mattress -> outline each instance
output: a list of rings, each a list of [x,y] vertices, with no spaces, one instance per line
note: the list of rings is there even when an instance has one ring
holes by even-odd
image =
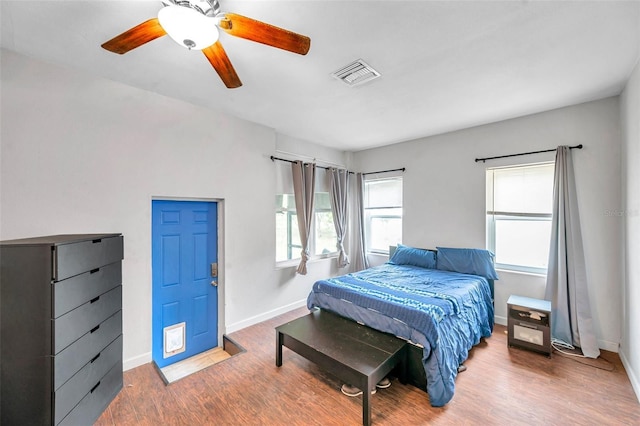
[[[423,364],[427,380],[426,387],[432,406],[443,406],[453,398],[458,366],[467,359],[469,350],[483,338],[492,335],[494,314],[490,286],[486,278],[480,276],[425,268],[409,265],[386,264],[357,272],[319,281],[314,284],[307,301],[308,309],[323,308],[378,330],[390,333],[423,347]]]

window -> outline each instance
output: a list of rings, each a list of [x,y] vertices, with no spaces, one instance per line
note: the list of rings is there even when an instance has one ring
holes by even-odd
[[[337,236],[333,219],[333,215],[331,207],[329,187],[327,184],[326,188],[320,188],[322,192],[317,189],[315,195],[314,209],[315,213],[314,222],[313,247],[312,253],[316,255],[328,255],[337,253]],[[323,168],[317,171],[316,179],[323,174],[328,175]],[[318,187],[318,181],[316,181],[316,187]]]
[[[551,229],[553,194],[554,163],[538,164],[504,168],[487,169],[487,248],[496,254],[496,267],[503,269],[544,274],[547,268]]]
[[[300,258],[301,245],[298,228],[297,218],[293,193],[289,194],[276,194],[276,261],[282,261],[292,259]]]
[[[402,177],[392,177],[390,178],[364,180],[364,198],[363,202],[365,221],[365,228],[367,247],[366,252],[388,254],[390,245],[395,245],[402,242]]]
[[[300,259],[302,247],[299,234],[291,170],[291,165],[286,162],[279,162],[275,164],[276,170],[276,186],[277,190],[275,207],[276,229],[276,262]],[[337,254],[337,239],[330,202],[330,176],[328,170],[316,167],[316,184],[314,206],[314,215],[309,244],[310,253],[312,257],[322,257]]]

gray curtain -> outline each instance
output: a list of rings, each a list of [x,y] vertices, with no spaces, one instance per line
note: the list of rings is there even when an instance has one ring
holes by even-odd
[[[358,271],[369,268],[369,263],[366,254],[366,250],[364,214],[364,204],[363,200],[364,192],[364,175],[361,173],[357,173],[356,176],[354,213],[355,211],[354,224],[354,257],[354,267],[355,271]]]
[[[302,248],[301,255],[301,260],[297,270],[298,274],[306,275],[307,271],[306,264],[310,257],[309,248],[309,240],[310,230],[313,218],[314,206],[315,184],[315,179],[316,165],[312,163],[305,164],[300,161],[297,161],[292,164],[292,171],[297,220]]]
[[[552,301],[551,333],[553,338],[576,347],[580,347],[585,357],[596,358],[600,355],[594,331],[589,300],[584,254],[571,152],[569,146],[559,146],[556,153],[551,241],[545,295],[545,299]]]
[[[337,239],[338,259],[338,268],[345,268],[350,262],[344,247],[344,240],[347,232],[348,214],[348,196],[349,174],[348,170],[341,170],[333,168],[330,171],[331,181],[330,198]]]

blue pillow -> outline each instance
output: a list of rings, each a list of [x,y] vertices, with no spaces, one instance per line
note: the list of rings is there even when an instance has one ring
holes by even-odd
[[[494,267],[494,254],[487,250],[481,249],[459,248],[451,248],[437,247],[437,269],[441,270],[450,271],[483,276],[488,279],[493,279],[497,280],[498,276]]]
[[[436,269],[436,253],[432,251],[410,247],[399,244],[398,243],[397,248],[388,263],[398,265],[411,265],[431,269]]]

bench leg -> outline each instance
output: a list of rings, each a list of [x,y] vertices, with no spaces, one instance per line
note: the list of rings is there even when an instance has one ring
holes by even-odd
[[[366,381],[367,385],[363,387],[367,391],[363,391],[363,426],[371,426],[371,390],[374,389],[376,384],[372,380],[369,376]]]
[[[371,407],[370,400],[371,396],[371,392],[370,390],[367,392],[363,392],[363,425],[366,426],[370,426],[371,424]]]
[[[399,380],[402,385],[407,384],[407,369],[409,352],[407,347],[405,346],[402,351],[399,368]]]
[[[276,366],[278,367],[282,366],[282,354],[283,338],[283,334],[280,332],[278,332],[276,338]]]

